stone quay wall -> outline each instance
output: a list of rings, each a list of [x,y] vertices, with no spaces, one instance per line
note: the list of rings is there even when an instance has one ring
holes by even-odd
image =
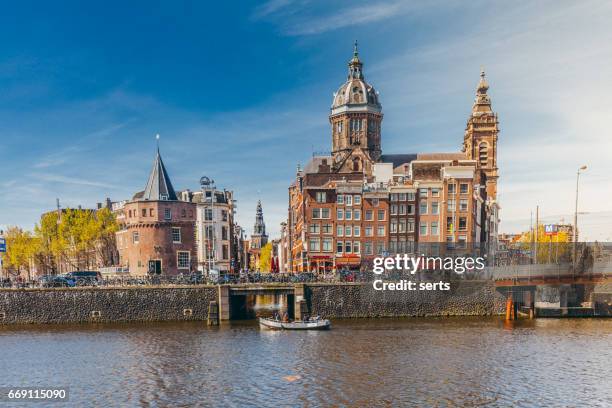
[[[447,291],[375,291],[371,283],[338,284],[306,284],[306,297],[310,314],[328,318],[351,318],[441,316],[482,316],[503,314],[505,310],[505,299],[503,295],[495,290],[494,281],[456,281],[451,283],[451,289]]]
[[[231,289],[227,286],[201,286],[132,287],[21,289],[0,289],[0,324],[50,324],[73,323],[169,321],[207,321],[210,301],[218,301],[221,321],[229,319]],[[496,290],[492,281],[457,281],[451,283],[451,291],[375,291],[370,283],[311,283],[294,285],[296,308],[303,298],[308,314],[330,318],[364,318],[430,316],[481,316],[501,314],[505,311],[505,297]],[[263,291],[274,291],[274,285],[260,285]]]
[[[94,288],[8,289],[0,289],[0,324],[26,324],[114,322],[207,320],[208,314],[209,302],[218,300],[218,288],[214,286],[181,286],[175,287]]]

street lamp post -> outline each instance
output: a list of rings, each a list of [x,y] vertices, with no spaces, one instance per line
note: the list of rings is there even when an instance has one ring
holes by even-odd
[[[207,272],[208,276],[214,267],[215,261],[215,216],[214,211],[215,189],[214,180],[213,180],[205,176],[200,179],[203,196],[203,200],[205,204],[204,209],[204,229],[203,234],[205,238],[205,253],[206,255],[208,268]],[[207,210],[210,209],[211,218],[210,221],[210,226],[211,234],[209,238],[207,233],[208,229],[207,221]],[[210,208],[208,204],[209,202],[207,195],[210,194]]]
[[[577,228],[578,210],[579,188],[579,177],[582,171],[586,170],[588,166],[584,165],[577,169],[576,185],[575,206],[574,220],[573,237],[573,269],[575,273],[577,263],[576,261],[577,253],[576,248],[577,250]]]

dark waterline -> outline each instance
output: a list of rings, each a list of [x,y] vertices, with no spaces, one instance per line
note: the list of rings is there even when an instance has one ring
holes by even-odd
[[[0,351],[2,355],[0,386],[70,386],[70,406],[337,406],[595,406],[612,406],[612,320],[594,319],[542,319],[506,324],[499,318],[440,318],[423,319],[337,320],[329,332],[286,332],[260,331],[255,321],[233,322],[213,329],[202,323],[111,324],[56,326],[0,326]]]

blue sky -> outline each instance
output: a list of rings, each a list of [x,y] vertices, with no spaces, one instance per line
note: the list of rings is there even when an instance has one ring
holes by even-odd
[[[528,225],[530,212],[538,203],[544,216],[568,220],[573,210],[575,171],[583,162],[590,166],[581,183],[581,207],[592,221],[584,239],[611,239],[610,218],[612,207],[612,135],[610,129],[612,78],[612,4],[605,2],[507,2],[310,1],[274,0],[266,2],[123,2],[50,4],[21,2],[5,6],[0,21],[0,187],[0,226],[19,224],[31,229],[42,212],[53,208],[57,196],[65,206],[91,206],[107,197],[125,199],[144,187],[153,158],[156,132],[160,134],[162,154],[176,189],[197,188],[200,175],[212,176],[219,186],[235,190],[238,201],[239,222],[251,233],[256,201],[262,199],[267,227],[275,235],[287,209],[287,189],[298,163],[306,163],[313,151],[329,151],[330,139],[327,117],[333,92],[344,81],[354,39],[358,39],[367,80],[379,90],[384,112],[383,149],[386,153],[450,151],[459,150],[481,66],[486,67],[494,109],[500,114],[500,197],[504,230],[515,231]]]

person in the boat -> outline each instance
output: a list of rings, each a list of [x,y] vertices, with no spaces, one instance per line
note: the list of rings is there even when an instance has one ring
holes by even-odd
[[[288,322],[289,320],[288,313],[285,311],[282,316],[282,321],[284,322]]]

